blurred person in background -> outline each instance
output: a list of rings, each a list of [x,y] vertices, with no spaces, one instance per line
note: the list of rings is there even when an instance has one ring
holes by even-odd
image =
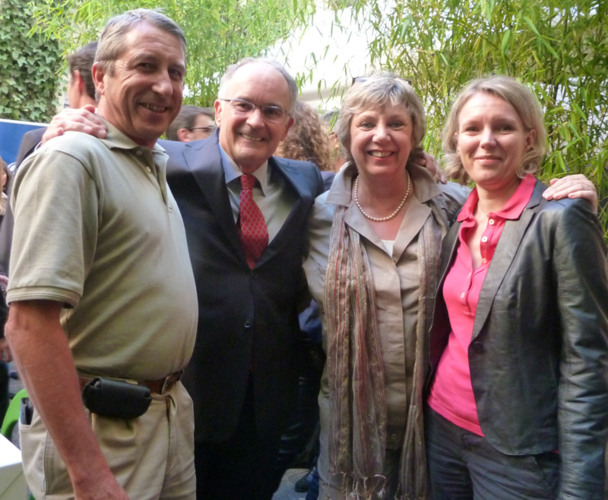
[[[4,335],[4,326],[6,322],[8,311],[5,298],[7,281],[5,275],[0,274],[0,424],[3,419],[9,404],[9,381],[8,364],[12,359],[10,349]],[[0,174],[1,197],[0,198],[0,225],[3,224],[4,215],[8,205],[7,189],[10,178],[10,173],[7,165],[0,156],[0,166],[2,170]]]
[[[183,105],[177,117],[167,130],[165,135],[168,140],[186,142],[208,138],[216,128],[215,120],[215,112],[213,108],[204,108],[192,105]]]
[[[322,119],[326,126],[329,136],[330,142],[330,146],[332,150],[332,159],[333,165],[331,170],[338,172],[346,162],[345,157],[336,132],[337,128],[337,123],[339,112],[338,110],[326,112],[322,115]]]

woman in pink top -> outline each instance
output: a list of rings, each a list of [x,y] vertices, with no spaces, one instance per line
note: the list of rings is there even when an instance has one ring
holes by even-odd
[[[442,272],[430,342],[432,376],[426,417],[427,451],[434,499],[603,499],[604,459],[608,420],[608,280],[606,272],[606,251],[599,222],[587,200],[546,201],[542,196],[545,186],[533,177],[544,155],[546,136],[542,113],[532,91],[509,77],[499,76],[472,81],[454,102],[442,140],[450,174],[462,182],[473,181],[476,185],[443,243]]]

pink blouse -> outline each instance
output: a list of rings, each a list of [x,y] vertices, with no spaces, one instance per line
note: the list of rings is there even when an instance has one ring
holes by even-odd
[[[478,417],[471,381],[468,354],[480,292],[506,221],[518,219],[531,198],[535,186],[536,180],[532,174],[528,174],[502,209],[488,214],[488,224],[481,238],[480,247],[482,262],[478,269],[473,269],[472,255],[466,243],[470,234],[475,230],[477,224],[473,214],[479,200],[477,190],[473,190],[463,207],[457,220],[462,223],[459,232],[459,242],[456,258],[446,277],[443,287],[443,294],[452,328],[447,345],[441,357],[428,401],[431,408],[456,425],[476,434],[483,436]]]

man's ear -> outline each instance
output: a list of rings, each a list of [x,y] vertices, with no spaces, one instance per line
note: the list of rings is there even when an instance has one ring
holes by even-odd
[[[220,100],[216,100],[214,104],[215,112],[215,120],[218,127],[222,126],[221,125],[221,120],[222,104]]]
[[[72,74],[72,77],[75,83],[80,94],[81,94],[86,91],[83,78],[79,70],[74,70]]]
[[[286,125],[286,127],[282,139],[281,137],[281,141],[285,140],[289,131],[289,130],[294,123],[295,121],[293,117],[289,117],[289,119]]]
[[[189,142],[189,138],[190,132],[187,128],[182,128],[177,130],[177,136],[179,141],[182,142]]]
[[[95,87],[97,92],[100,96],[104,94],[105,90],[105,85],[104,78],[106,73],[103,67],[98,63],[94,63],[92,67],[92,76]]]

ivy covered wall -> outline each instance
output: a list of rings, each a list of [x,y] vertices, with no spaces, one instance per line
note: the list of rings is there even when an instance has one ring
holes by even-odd
[[[31,10],[26,0],[0,0],[0,118],[38,122],[48,122],[57,110],[57,87],[60,80],[56,73],[62,68],[63,61],[61,51],[56,40],[35,35],[29,38],[28,34],[32,27]]]

